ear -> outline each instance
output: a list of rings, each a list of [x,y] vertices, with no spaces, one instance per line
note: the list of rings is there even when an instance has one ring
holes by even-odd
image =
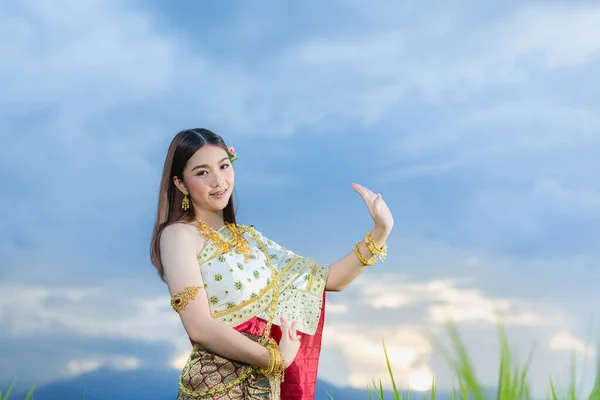
[[[189,194],[186,187],[184,182],[179,177],[175,176],[173,177],[173,181],[178,190],[180,190],[184,195],[188,195]]]

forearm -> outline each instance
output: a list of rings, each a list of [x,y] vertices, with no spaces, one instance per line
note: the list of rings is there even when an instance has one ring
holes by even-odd
[[[367,266],[363,265],[353,250],[339,260],[329,266],[329,273],[326,285],[326,291],[341,291],[353,281],[362,273],[366,270]],[[371,237],[378,248],[381,248],[385,243],[390,232],[386,230],[378,228],[374,228],[371,232]],[[370,259],[373,255],[367,247],[364,241],[360,241],[359,250],[366,259]]]
[[[269,352],[264,346],[250,339],[241,333],[214,318],[210,317],[202,321],[201,327],[195,335],[191,339],[210,351],[225,358],[242,362],[258,366],[262,368],[267,368],[269,364]]]

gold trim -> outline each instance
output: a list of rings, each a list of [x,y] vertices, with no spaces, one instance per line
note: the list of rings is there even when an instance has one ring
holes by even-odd
[[[265,254],[267,266],[271,269],[273,277],[273,297],[271,301],[268,319],[262,336],[259,340],[260,344],[266,346],[270,339],[270,333],[272,326],[271,320],[274,319],[276,309],[278,302],[280,291],[277,284],[279,275],[271,260],[270,259],[269,254],[264,244],[259,239],[255,231],[249,233],[257,243],[260,250]],[[204,398],[212,395],[224,393],[232,387],[233,383],[228,384],[213,388],[206,392],[200,393],[188,389],[183,386],[182,380],[184,373],[189,367],[193,352],[188,358],[187,362],[180,375],[179,380],[179,386],[182,392],[188,396],[197,398],[200,397]],[[247,369],[240,379],[240,383],[247,378],[253,372],[258,370],[258,367],[250,364]],[[242,226],[242,230],[246,231],[246,227]]]
[[[268,293],[269,290],[271,290],[275,283],[279,283],[281,276],[290,269],[293,265],[294,261],[302,258],[296,255],[277,275],[271,277],[272,281],[264,288],[258,296],[245,301],[230,309],[225,310],[212,313],[213,318],[221,318],[235,312],[239,311],[248,306],[259,300]],[[266,307],[259,309],[254,315],[250,314],[247,318],[251,318],[256,315],[263,311]],[[279,288],[279,292],[281,292],[289,286],[293,280],[289,280],[291,281],[285,286]]]
[[[220,318],[228,315],[246,307],[246,306],[250,305],[259,300],[271,290],[275,283],[276,278],[274,278],[271,283],[265,286],[265,287],[258,296],[245,301],[232,308],[212,313],[212,316],[216,318]]]
[[[307,286],[307,287],[306,291],[310,292],[315,279],[317,269],[317,265],[316,261],[313,260],[312,265],[313,265],[312,267],[310,279],[309,283]]]

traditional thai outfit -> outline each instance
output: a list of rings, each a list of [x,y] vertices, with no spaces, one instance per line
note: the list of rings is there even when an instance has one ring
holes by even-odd
[[[259,371],[258,367],[220,357],[192,341],[193,349],[181,374],[177,400],[208,399],[239,400],[301,400],[314,399],[314,394],[324,318],[325,291],[328,269],[314,260],[302,257],[268,239],[252,227],[238,225],[231,227],[226,225],[212,234],[197,257],[212,316],[230,326],[255,341],[265,345],[270,337],[279,343],[281,336],[278,317],[283,316],[290,322],[296,321],[298,333],[302,333],[301,347],[295,360],[285,371],[283,382],[263,376]]]

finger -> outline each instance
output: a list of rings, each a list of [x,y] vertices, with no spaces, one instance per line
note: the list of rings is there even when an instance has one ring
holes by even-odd
[[[361,185],[355,183],[351,183],[353,184],[351,185],[356,192],[360,194],[363,198],[366,193]]]
[[[282,316],[281,318],[280,316],[281,325],[282,337],[286,337],[286,335],[289,339],[289,327],[285,318]]]
[[[382,217],[386,216],[387,214],[391,214],[386,204],[380,195],[375,201],[373,207],[374,213],[379,216]]]
[[[374,201],[376,198],[378,196],[369,189],[361,185],[363,189],[366,194],[367,197],[372,201]]]
[[[297,335],[297,326],[296,321],[293,321],[291,325],[290,332],[290,336],[291,338],[295,338]]]
[[[375,193],[374,193],[369,189],[365,186],[358,184],[357,184],[366,194],[375,198]]]
[[[365,202],[372,202],[374,199],[374,195],[363,186],[355,183],[352,184],[352,185],[355,191],[360,194]]]
[[[386,213],[390,213],[389,207],[388,206],[384,199],[380,196],[378,202],[378,206],[381,211]]]

